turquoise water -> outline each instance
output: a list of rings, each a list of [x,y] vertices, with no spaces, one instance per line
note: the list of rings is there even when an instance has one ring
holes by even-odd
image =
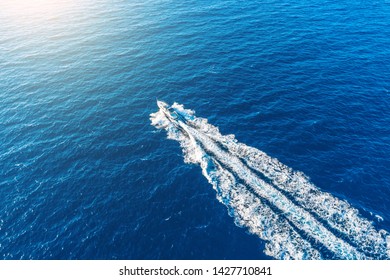
[[[0,256],[4,259],[269,259],[263,251],[266,243],[256,235],[248,234],[246,227],[237,227],[223,204],[216,199],[216,193],[196,166],[184,164],[180,146],[150,125],[149,114],[157,111],[156,98],[185,105],[220,129],[223,135],[234,134],[239,141],[265,152],[293,169],[304,172],[317,188],[349,203],[377,229],[390,230],[390,161],[389,97],[390,57],[390,6],[388,1],[261,1],[86,1],[38,1],[34,4],[7,0],[0,3],[0,233]]]

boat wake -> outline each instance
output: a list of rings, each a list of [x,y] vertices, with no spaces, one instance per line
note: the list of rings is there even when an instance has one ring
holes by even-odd
[[[348,203],[320,190],[301,172],[295,171],[259,150],[238,142],[233,135],[222,135],[216,127],[208,123],[206,119],[196,117],[193,110],[184,109],[183,105],[175,103],[171,106],[157,100],[159,111],[150,115],[151,123],[157,128],[166,130],[169,138],[179,142],[183,150],[185,163],[200,164],[203,174],[216,191],[218,200],[227,206],[230,215],[234,217],[236,224],[247,229],[266,241],[265,253],[277,259],[390,259],[390,234],[384,230],[376,230],[371,222],[360,216],[357,210]]]

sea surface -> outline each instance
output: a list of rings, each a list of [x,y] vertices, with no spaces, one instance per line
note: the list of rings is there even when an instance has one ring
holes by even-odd
[[[345,201],[377,230],[390,231],[390,4],[387,0],[362,1],[304,0],[223,1],[203,0],[176,1],[172,0],[52,0],[1,0],[0,5],[0,259],[274,259],[264,251],[268,243],[235,219],[233,213],[217,199],[218,194],[196,164],[185,164],[179,143],[166,139],[168,133],[151,125],[150,114],[158,111],[156,99],[172,104],[176,102],[196,112],[196,116],[205,118],[224,135],[233,134],[238,141],[265,153],[295,171],[302,171],[317,189],[341,201]],[[326,258],[343,258],[324,252]]]

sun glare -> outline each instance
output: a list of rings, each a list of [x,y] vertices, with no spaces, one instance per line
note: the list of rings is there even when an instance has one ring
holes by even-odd
[[[0,5],[3,15],[15,18],[40,18],[44,19],[54,15],[59,12],[60,12],[74,0],[1,0]]]

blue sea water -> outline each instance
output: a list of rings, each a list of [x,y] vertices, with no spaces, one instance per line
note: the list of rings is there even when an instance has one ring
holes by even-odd
[[[296,0],[276,1],[202,0],[192,1],[158,0],[138,1],[112,0],[82,1],[62,0],[32,2],[4,0],[0,5],[0,259],[270,259],[263,251],[265,242],[235,224],[225,206],[217,201],[215,192],[195,165],[184,164],[180,146],[150,124],[149,115],[157,110],[156,98],[172,103],[176,101],[195,111],[197,116],[205,117],[224,134],[234,134],[239,141],[263,151],[292,168],[304,172],[318,188],[348,202],[378,229],[390,230],[390,2],[385,0],[370,1]]]

